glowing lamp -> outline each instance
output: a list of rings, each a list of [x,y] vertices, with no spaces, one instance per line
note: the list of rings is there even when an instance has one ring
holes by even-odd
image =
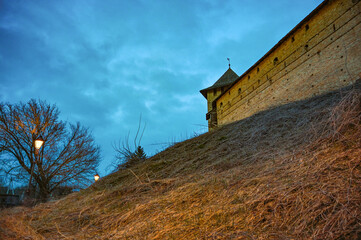
[[[97,173],[96,175],[94,175],[95,182],[96,181],[98,181],[100,177]]]
[[[34,141],[35,148],[38,150],[40,149],[44,142],[44,141],[41,135]]]

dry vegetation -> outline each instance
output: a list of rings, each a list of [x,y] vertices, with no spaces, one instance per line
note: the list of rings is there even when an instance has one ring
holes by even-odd
[[[59,201],[39,205],[33,209],[17,208],[0,212],[0,239],[361,239],[361,87],[354,87],[304,101],[293,103],[260,113],[249,118],[223,127],[213,132],[179,143],[131,169],[121,170],[104,178],[89,188]]]

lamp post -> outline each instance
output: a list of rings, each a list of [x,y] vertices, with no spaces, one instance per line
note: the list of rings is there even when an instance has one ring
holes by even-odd
[[[95,182],[99,180],[100,176],[97,174],[93,176],[95,177],[94,178]]]
[[[34,163],[31,164],[31,172],[28,186],[27,193],[29,197],[30,195],[30,190],[33,174],[34,166],[37,161],[37,157],[39,149],[40,149],[44,142],[44,141],[41,135],[36,138],[34,138],[33,145],[34,143],[35,151],[35,158]]]
[[[36,150],[39,150],[43,144],[44,142],[44,141],[41,135],[39,137],[34,140],[34,146]]]

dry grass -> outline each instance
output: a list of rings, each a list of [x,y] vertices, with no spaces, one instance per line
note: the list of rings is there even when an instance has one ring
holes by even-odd
[[[175,145],[137,166],[109,175],[89,188],[59,201],[39,205],[33,209],[15,208],[0,213],[0,239],[7,239],[361,239],[361,88],[356,87],[312,99],[283,106],[267,111]]]

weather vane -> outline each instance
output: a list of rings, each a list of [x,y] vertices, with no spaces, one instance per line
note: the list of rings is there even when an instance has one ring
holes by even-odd
[[[227,58],[227,59],[229,63],[229,69],[230,67],[230,58]]]

